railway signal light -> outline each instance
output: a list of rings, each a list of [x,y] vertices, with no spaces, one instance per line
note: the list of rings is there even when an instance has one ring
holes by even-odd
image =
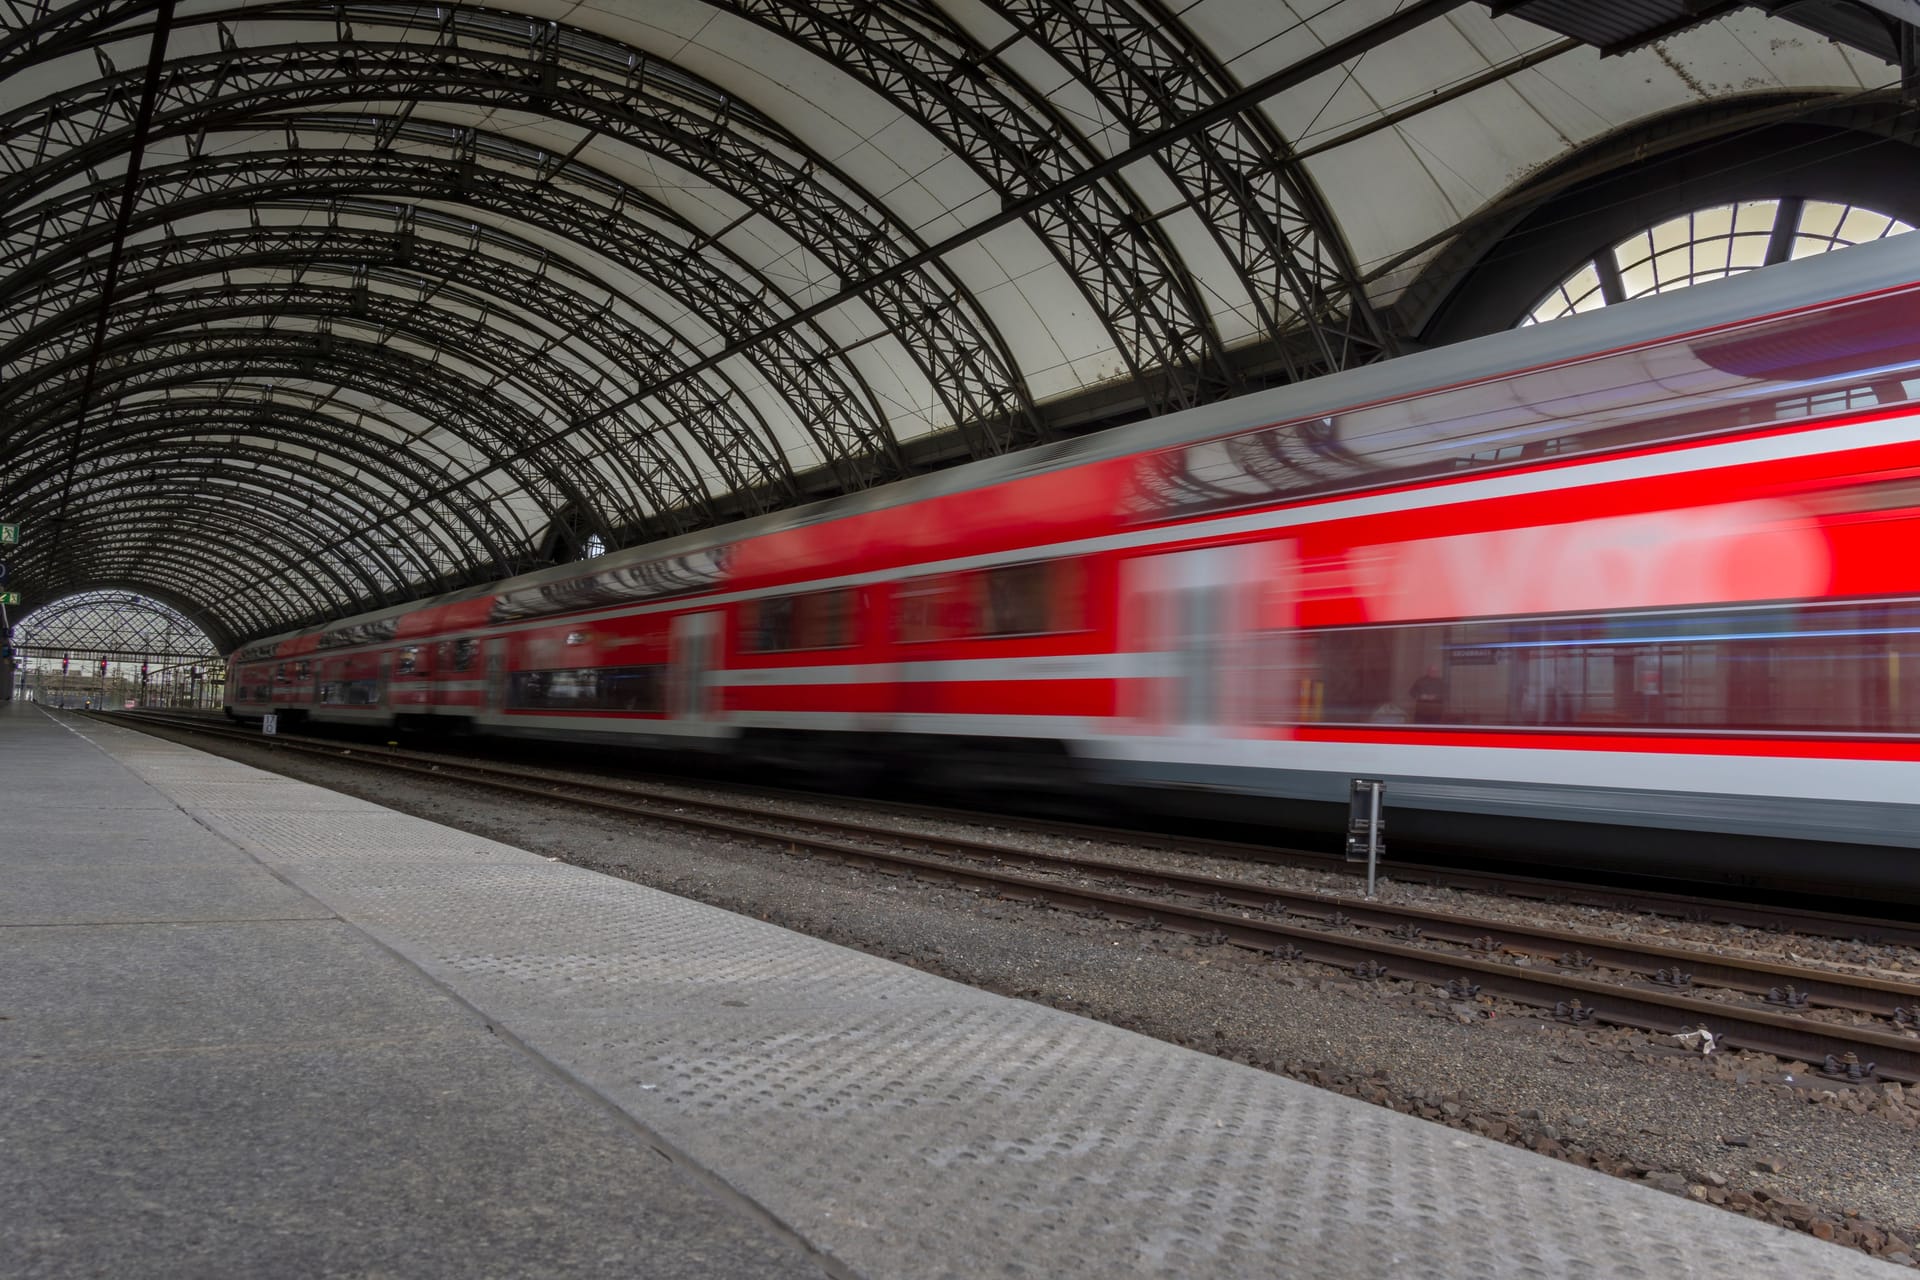
[[[143,662],[140,669],[140,677],[142,684],[147,683],[149,675],[149,667],[147,663]]]
[[[64,675],[68,673],[70,665],[70,655],[63,655],[62,662],[62,674]]]
[[[102,678],[106,677],[108,664],[108,658],[102,657],[99,661],[99,671]]]

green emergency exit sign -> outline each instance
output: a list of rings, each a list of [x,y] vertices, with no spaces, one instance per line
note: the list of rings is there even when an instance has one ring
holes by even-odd
[[[21,602],[21,594],[16,591],[0,591],[0,605],[18,606]]]
[[[10,545],[18,543],[20,526],[16,523],[0,523],[0,545]]]

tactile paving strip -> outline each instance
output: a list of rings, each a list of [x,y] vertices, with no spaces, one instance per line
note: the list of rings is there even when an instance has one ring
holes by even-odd
[[[286,791],[233,785],[238,766],[177,747],[123,752],[129,765],[341,914],[406,955],[541,1055],[573,1074],[857,1273],[876,1276],[1236,1275],[1510,1277],[1893,1277],[1905,1271],[1754,1222],[1053,1010],[997,997],[754,921],[377,808],[314,798],[262,810]]]

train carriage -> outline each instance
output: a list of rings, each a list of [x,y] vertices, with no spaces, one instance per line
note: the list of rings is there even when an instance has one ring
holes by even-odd
[[[907,769],[983,787],[1087,788],[1225,815],[1322,825],[1336,818],[1351,775],[1387,777],[1400,837],[1564,851],[1562,856],[1777,877],[1809,864],[1852,885],[1916,883],[1910,852],[1920,838],[1920,245],[1895,240],[1253,396],[246,647],[233,660],[236,714],[298,708],[321,719],[439,720],[490,732],[699,748],[766,761]],[[287,662],[309,664],[309,692],[269,680]]]

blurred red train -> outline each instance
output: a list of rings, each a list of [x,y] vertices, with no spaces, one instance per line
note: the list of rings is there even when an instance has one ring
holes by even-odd
[[[1069,789],[1219,816],[1337,829],[1351,776],[1386,778],[1396,838],[1645,868],[1920,894],[1920,272],[1919,234],[1325,378],[243,646],[229,661],[230,712],[691,748],[751,761],[880,767],[979,787]]]

